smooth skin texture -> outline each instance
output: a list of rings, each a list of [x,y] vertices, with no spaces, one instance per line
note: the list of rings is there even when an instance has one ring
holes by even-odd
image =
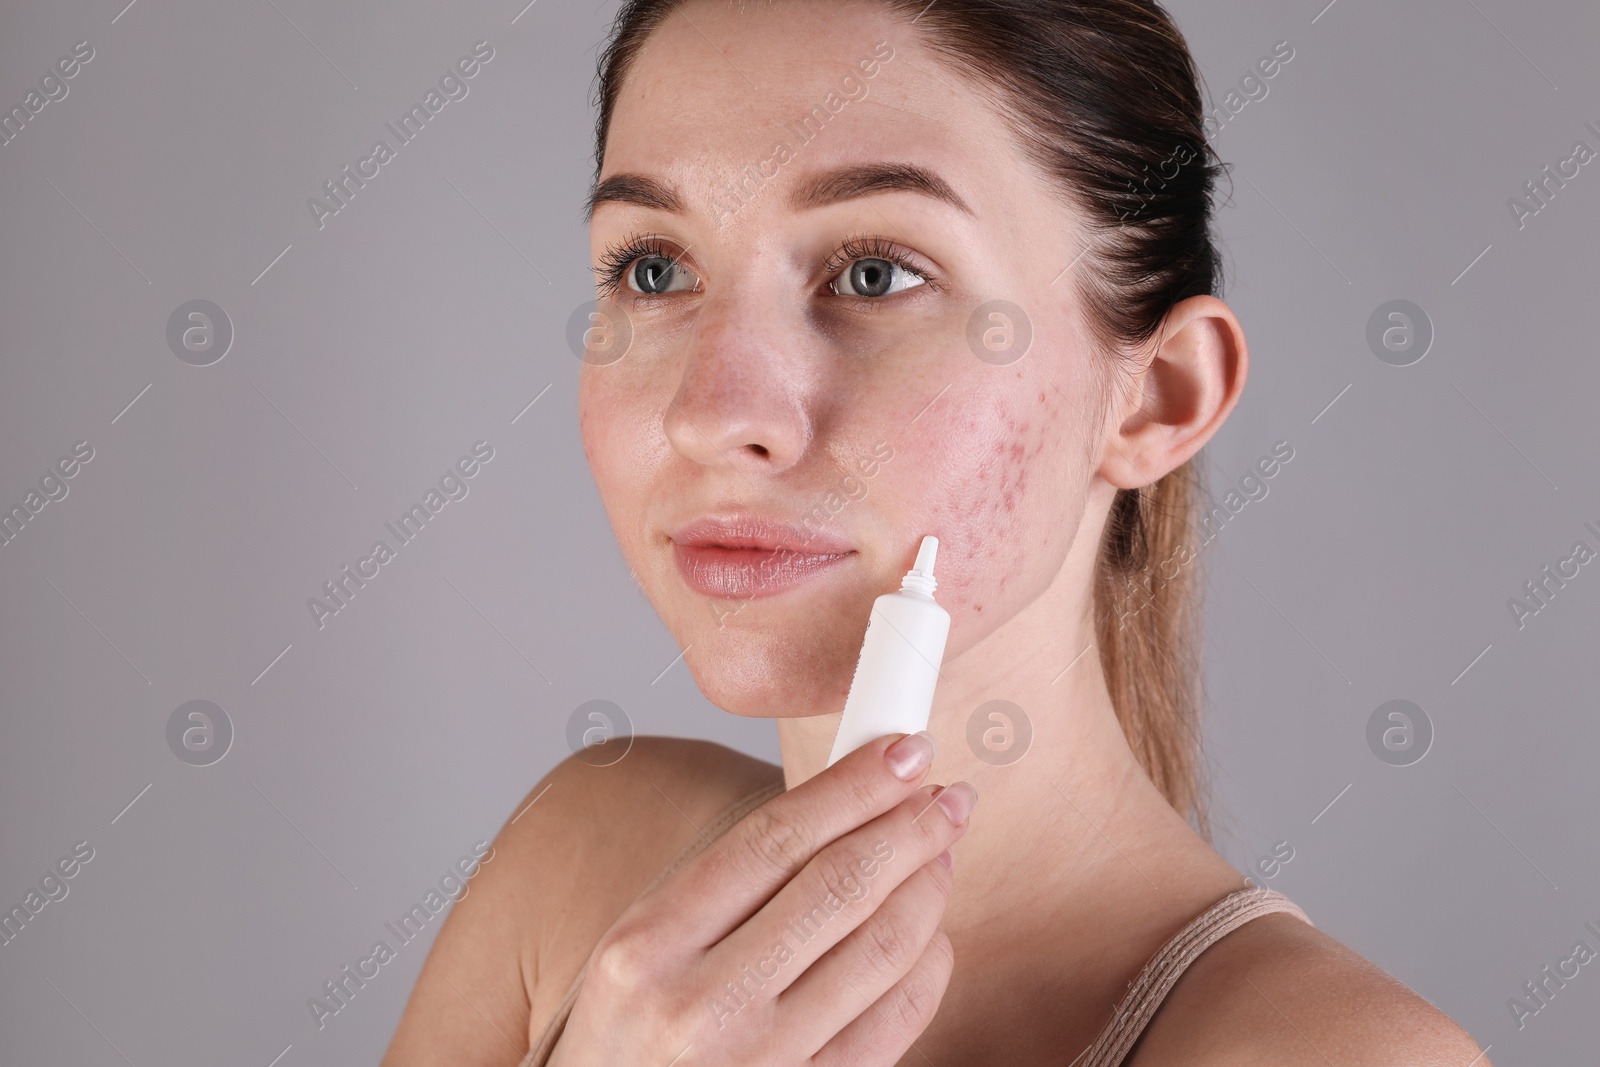
[[[715,812],[780,773],[793,793],[817,780],[825,810],[870,815],[849,775],[823,771],[873,598],[896,587],[925,532],[940,536],[938,598],[953,618],[930,726],[938,751],[927,782],[971,781],[983,798],[958,843],[947,898],[929,892],[908,918],[921,954],[953,955],[941,998],[901,1015],[905,1052],[856,1062],[957,1065],[1068,1063],[1094,1039],[1141,966],[1170,935],[1245,880],[1177,815],[1140,768],[1117,723],[1093,642],[1091,583],[1095,551],[1115,489],[1148,485],[1198,452],[1238,403],[1249,365],[1243,328],[1225,302],[1203,295],[1176,304],[1131,376],[1097,388],[1109,358],[1093,349],[1071,281],[1081,246],[1078,214],[1028,161],[984,93],[921,43],[915,27],[870,4],[689,2],[653,33],[621,94],[601,175],[650,179],[596,205],[590,232],[593,264],[637,234],[655,235],[668,261],[666,292],[648,296],[624,282],[607,306],[628,318],[634,340],[624,359],[580,372],[580,421],[587,458],[627,565],[681,647],[697,685],[721,709],[778,720],[781,770],[712,744],[647,737],[611,769],[564,762],[528,795],[540,798],[496,838],[496,858],[446,920],[384,1064],[515,1064],[598,946],[649,943],[680,964],[645,979],[626,965],[579,997],[571,1059],[603,1056],[596,1020],[622,1020],[653,997],[672,999],[708,947],[705,922],[733,932],[750,920],[750,897],[694,901],[697,926],[634,899]],[[1125,1064],[1489,1065],[1473,1039],[1428,1002],[1326,934],[1286,914],[1257,918],[1211,947],[1180,979]],[[855,553],[824,577],[771,598],[712,600],[683,584],[667,531],[707,512],[755,511],[799,520],[881,443],[894,452],[828,525]],[[971,710],[998,697],[1023,707],[1034,731],[1027,757],[1008,768],[979,762],[965,740]],[[726,192],[852,73],[867,87],[740,206]],[[972,309],[997,297],[1023,307],[1034,333],[1027,356],[1003,367],[977,359],[965,338]],[[777,1012],[773,1039],[795,1057],[817,1040],[819,1020],[863,1019],[867,1000],[841,983],[806,1019]],[[877,164],[916,165],[936,175],[969,209],[891,181],[857,188],[839,176]],[[861,295],[842,247],[851,236],[873,239],[874,266],[894,273],[887,295]],[[824,852],[856,829],[834,816],[809,829],[806,844]],[[883,40],[894,54],[868,79],[856,67]],[[712,855],[679,889],[723,862]]]

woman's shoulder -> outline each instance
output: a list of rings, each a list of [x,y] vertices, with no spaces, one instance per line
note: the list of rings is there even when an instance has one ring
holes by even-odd
[[[688,849],[705,842],[705,835],[731,808],[765,789],[782,787],[782,768],[713,742],[661,736],[635,736],[619,758],[609,759],[593,748],[565,758],[527,793],[503,828],[495,849],[511,860],[507,867],[524,887],[530,904],[526,977],[534,1019],[554,1011],[600,937],[661,872]]]
[[[1444,1012],[1376,965],[1327,934],[1291,914],[1277,912],[1248,921],[1205,950],[1178,979],[1126,1062],[1125,1067],[1181,1062],[1200,1066],[1325,1067],[1326,1063],[1444,1067],[1492,1067],[1477,1043]]]
[[[608,897],[625,908],[684,849],[701,840],[705,828],[742,799],[784,781],[781,767],[710,741],[660,736],[636,736],[619,756],[603,757],[593,748],[565,758],[529,791],[503,829],[532,884],[549,889],[542,897],[554,905],[565,895],[599,905]],[[562,864],[550,864],[552,855],[564,857]],[[556,927],[568,926],[564,915]]]
[[[683,846],[696,841],[707,824],[741,800],[783,782],[783,768],[714,742],[663,736],[636,736],[616,756],[602,756],[599,749],[587,749],[564,759],[528,791],[501,833],[530,838],[540,852],[556,847],[580,862],[584,876],[649,872],[669,862]],[[573,869],[558,873],[564,883],[580,872]],[[529,824],[518,833],[511,828],[522,822]]]
[[[607,767],[593,749],[565,759],[538,781],[507,816],[480,868],[449,912],[428,955],[383,1062],[386,1067],[448,1061],[488,1062],[511,1034],[522,1032],[532,1042],[557,1009],[596,942],[640,891],[730,805],[767,785],[783,782],[781,768],[709,742],[641,736]]]

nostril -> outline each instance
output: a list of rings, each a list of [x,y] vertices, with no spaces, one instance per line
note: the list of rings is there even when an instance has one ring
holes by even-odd
[[[764,446],[752,443],[748,446],[759,455],[766,458],[769,454],[769,450]]]

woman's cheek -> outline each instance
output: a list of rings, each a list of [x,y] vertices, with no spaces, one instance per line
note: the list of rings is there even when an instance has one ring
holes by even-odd
[[[936,570],[939,582],[938,598],[954,618],[963,615],[980,622],[986,612],[1002,621],[1008,603],[1030,599],[1038,590],[1018,588],[1018,583],[1032,585],[1029,565],[1059,546],[1045,543],[1055,531],[1037,529],[1048,510],[1033,496],[1039,484],[1039,465],[1047,444],[1046,420],[1038,409],[1019,409],[1015,404],[997,403],[984,410],[970,409],[955,415],[938,462],[939,474],[929,493],[926,526],[942,538]]]
[[[605,438],[615,424],[603,369],[586,364],[579,371],[577,402],[580,438],[592,472],[599,478],[603,475],[605,462],[608,458]]]
[[[580,437],[590,471],[617,536],[625,550],[632,548],[633,531],[626,521],[641,519],[644,497],[648,490],[647,471],[653,467],[661,442],[650,440],[648,420],[637,407],[638,399],[617,380],[601,380],[607,369],[585,369],[580,384],[579,411]]]

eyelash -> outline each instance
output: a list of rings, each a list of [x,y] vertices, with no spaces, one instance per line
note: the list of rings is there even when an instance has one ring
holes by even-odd
[[[851,235],[824,262],[824,272],[832,275],[856,260],[870,258],[890,262],[923,280],[923,286],[936,291],[938,286],[934,276],[904,253],[882,238],[870,235]],[[626,273],[641,257],[654,256],[676,261],[659,237],[633,235],[620,244],[611,246],[602,254],[600,266],[591,268],[600,278],[600,288],[603,295],[613,298],[621,292]],[[670,294],[638,294],[642,296],[664,296]],[[860,297],[869,300],[880,300],[884,298]]]

